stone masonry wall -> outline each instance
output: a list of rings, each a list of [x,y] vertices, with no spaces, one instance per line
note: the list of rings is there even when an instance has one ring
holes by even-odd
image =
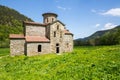
[[[44,54],[51,53],[50,47],[50,43],[27,43],[27,50],[26,48],[27,52],[27,56],[31,56],[35,55]],[[38,45],[41,45],[41,52],[38,52]]]
[[[46,36],[49,40],[50,39],[50,25],[46,27]]]
[[[43,26],[34,26],[30,25],[32,26],[26,26],[26,36],[41,36],[41,37],[45,36],[45,27]]]
[[[65,28],[61,23],[57,22],[56,23],[50,26],[50,33],[51,47],[51,51],[54,53],[56,53],[56,44],[59,44],[58,48],[59,46],[59,53],[60,53],[64,52],[63,47],[64,43],[63,38],[64,32],[64,28]]]
[[[11,55],[10,53],[11,56],[19,55],[23,55],[25,51],[24,52],[24,48],[25,40],[23,39],[11,39],[10,42],[10,51]]]
[[[57,20],[56,17],[49,15],[44,17],[44,22],[42,23],[52,23],[52,22]]]
[[[73,36],[71,35],[64,35],[64,46],[65,52],[72,52],[73,50]]]

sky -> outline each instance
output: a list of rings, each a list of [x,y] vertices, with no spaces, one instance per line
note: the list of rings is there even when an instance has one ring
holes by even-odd
[[[43,19],[42,14],[45,13],[50,12],[58,14],[58,20],[59,20],[64,23],[66,28],[71,32],[74,34],[74,39],[87,37],[94,33],[95,32],[100,30],[104,30],[113,28],[118,25],[120,25],[120,0],[0,0],[0,5],[3,5],[12,8],[16,10],[22,14],[30,18],[36,22],[38,22],[43,23]]]

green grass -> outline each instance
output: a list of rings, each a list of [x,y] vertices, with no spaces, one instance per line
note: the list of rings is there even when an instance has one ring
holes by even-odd
[[[4,56],[9,55],[10,51],[9,52],[9,48],[0,48],[0,56]]]
[[[61,54],[63,55],[50,54],[37,56],[29,57],[26,56],[6,57],[0,59],[0,80],[120,80],[120,45],[116,45],[118,46],[108,46],[90,47],[75,47],[74,51],[71,53]]]

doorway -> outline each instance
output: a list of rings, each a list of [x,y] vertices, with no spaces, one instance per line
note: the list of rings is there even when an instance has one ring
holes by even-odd
[[[56,53],[59,53],[59,47],[56,47]]]
[[[59,48],[59,44],[57,42],[56,47],[56,53],[59,53],[60,52]]]

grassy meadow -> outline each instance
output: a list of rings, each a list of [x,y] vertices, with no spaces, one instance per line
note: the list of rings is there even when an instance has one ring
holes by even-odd
[[[3,56],[9,55],[10,51],[9,48],[0,48],[0,57]]]
[[[83,47],[75,47],[73,52],[59,55],[53,54],[49,54],[37,56],[30,57],[24,56],[18,56],[14,57],[6,56],[6,57],[4,56],[9,54],[9,49],[0,49],[0,80],[120,80],[120,45],[115,45],[117,46],[105,46],[89,47],[91,46]],[[3,56],[5,57],[2,57]]]

